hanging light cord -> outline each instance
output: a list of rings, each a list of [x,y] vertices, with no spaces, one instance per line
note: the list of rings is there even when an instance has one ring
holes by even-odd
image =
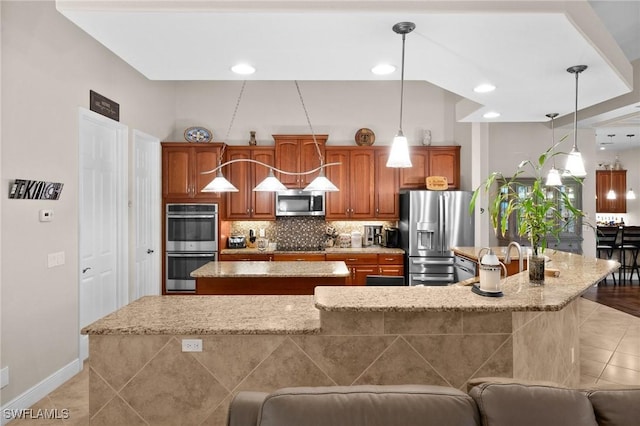
[[[403,135],[402,131],[403,113],[403,106],[404,84],[404,74],[405,52],[405,41],[406,33],[402,33],[402,45],[401,68],[401,83],[400,104],[400,108],[399,131],[399,135]]]
[[[578,103],[578,81],[579,73],[582,71],[576,71],[575,74],[575,107],[574,112],[575,110],[574,117],[574,140],[573,149],[577,151],[577,125]]]
[[[324,159],[321,153],[318,142],[317,142],[315,134],[313,130],[309,115],[302,95],[300,90],[299,85],[297,80],[294,80],[295,84],[305,115],[317,152],[320,162],[321,167],[324,163]]]
[[[240,90],[234,110],[232,116],[230,123],[225,136],[224,142],[225,142],[219,156],[218,161],[218,166],[220,166],[226,149],[227,144],[231,129],[235,120],[237,113],[242,97],[246,84],[246,80],[244,80]],[[217,169],[220,167],[216,168]]]

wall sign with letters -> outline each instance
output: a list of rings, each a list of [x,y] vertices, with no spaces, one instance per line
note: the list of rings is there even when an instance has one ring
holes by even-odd
[[[114,120],[115,121],[119,121],[119,104],[104,96],[90,89],[90,110],[100,114]]]
[[[63,183],[50,182],[34,180],[16,179],[9,190],[9,199],[33,199],[58,200],[61,194],[63,187]]]

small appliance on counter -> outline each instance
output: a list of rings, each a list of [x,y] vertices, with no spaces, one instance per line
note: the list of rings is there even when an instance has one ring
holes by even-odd
[[[399,229],[395,227],[384,228],[385,242],[385,247],[392,248],[399,248],[399,238],[400,236]]]
[[[363,247],[364,246],[381,245],[382,241],[381,242],[382,236],[382,225],[364,225]]]
[[[232,235],[234,236],[229,236],[228,241],[228,248],[233,249],[239,249],[246,248],[246,239],[244,235]]]

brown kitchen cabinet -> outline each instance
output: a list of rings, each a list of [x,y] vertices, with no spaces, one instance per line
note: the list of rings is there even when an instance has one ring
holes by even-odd
[[[219,261],[274,261],[274,256],[272,253],[256,254],[255,253],[239,254],[233,253],[235,254],[219,254]]]
[[[400,254],[378,254],[378,275],[404,276],[404,255]]]
[[[399,219],[399,170],[396,168],[390,168],[386,167],[386,163],[389,156],[389,147],[380,147],[375,148],[374,187],[374,209],[376,219],[380,219],[395,220]]]
[[[320,166],[320,161],[317,148],[312,135],[273,135],[275,142],[275,160],[276,168],[284,171],[295,172],[302,172],[314,169]],[[318,171],[314,173],[302,175],[291,175],[280,173],[275,174],[279,179],[288,189],[303,189],[318,175]],[[314,135],[323,158],[325,154],[325,146],[329,135]]]
[[[400,168],[400,189],[424,189],[426,186],[426,177],[431,176],[443,176],[447,178],[449,189],[458,189],[460,184],[460,146],[410,146],[410,152],[412,164],[412,168]]]
[[[379,275],[378,258],[378,254],[354,254],[332,253],[326,253],[326,261],[344,261],[350,271],[350,275],[347,281],[347,285],[365,285],[367,275]]]
[[[269,175],[269,168],[250,162],[239,161],[226,166],[224,172],[226,178],[240,191],[227,193],[226,214],[226,219],[235,220],[275,220],[275,201],[273,192],[257,192],[252,189]],[[274,147],[246,147],[228,146],[226,150],[226,161],[248,159],[255,160],[270,165],[274,165]]]
[[[339,192],[326,192],[326,216],[327,220],[346,219],[366,219],[375,218],[374,197],[374,151],[370,149],[335,147],[326,147],[326,153],[327,163],[340,162],[340,165],[327,168],[326,172],[327,178],[339,188]]]
[[[272,256],[274,261],[325,261],[325,253],[276,253]]]
[[[211,170],[217,166],[222,144],[218,143],[188,143],[171,142],[162,144],[162,193],[165,201],[182,200],[216,200],[221,197],[221,193],[204,193],[200,191],[215,177],[215,173],[202,175],[201,172]]]
[[[596,170],[596,213],[626,213],[627,209],[626,200],[626,170]],[[616,200],[608,200],[606,196],[611,188],[616,192]]]

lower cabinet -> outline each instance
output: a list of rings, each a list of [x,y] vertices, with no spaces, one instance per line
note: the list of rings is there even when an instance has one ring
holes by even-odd
[[[397,254],[390,255],[386,254],[354,254],[328,253],[325,258],[329,260],[344,261],[350,272],[350,276],[348,280],[348,285],[365,285],[367,275],[404,275],[403,255]]]
[[[350,275],[347,281],[347,285],[365,285],[367,275],[379,275],[404,276],[403,254],[359,253],[355,254],[341,253],[269,253],[260,254],[252,253],[246,254],[221,254],[218,260],[225,261],[338,261],[344,261],[350,271]]]

